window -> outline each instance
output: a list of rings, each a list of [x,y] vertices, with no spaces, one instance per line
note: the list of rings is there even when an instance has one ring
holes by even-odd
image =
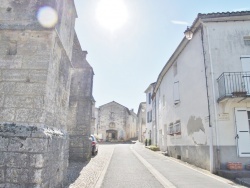
[[[151,93],[149,93],[148,96],[148,104],[151,104]]]
[[[175,62],[173,66],[174,77],[175,76],[176,76],[178,72],[177,71],[177,62]]]
[[[168,133],[169,135],[173,135],[174,133],[173,127],[173,123],[170,123],[168,129]]]
[[[147,112],[147,120],[148,124],[150,122],[152,122],[152,111],[153,110]]]
[[[112,122],[109,124],[109,128],[115,128],[116,127],[114,122]]]
[[[246,45],[250,45],[250,36],[245,36],[243,37],[244,41],[245,46]]]
[[[110,120],[114,120],[114,112],[111,111],[109,116]]]
[[[180,102],[179,89],[179,82],[174,82],[174,103],[175,105],[179,103]]]
[[[179,120],[175,122],[177,123],[174,124],[174,133],[177,134],[181,134],[181,124]]]

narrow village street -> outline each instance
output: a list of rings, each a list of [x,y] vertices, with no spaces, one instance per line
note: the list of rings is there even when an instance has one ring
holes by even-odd
[[[74,188],[92,187],[99,188],[111,188],[115,187],[122,188],[146,188],[150,187],[154,188],[163,187],[180,187],[178,188],[196,187],[209,188],[214,187],[218,188],[237,187],[243,187],[231,181],[212,174],[209,172],[196,167],[179,160],[165,156],[159,152],[154,152],[146,148],[140,143],[138,142],[134,144],[103,144],[99,146],[99,151],[98,155],[92,158],[90,162],[86,165],[78,175],[76,174],[75,181],[73,176],[72,182],[73,181],[69,187]]]

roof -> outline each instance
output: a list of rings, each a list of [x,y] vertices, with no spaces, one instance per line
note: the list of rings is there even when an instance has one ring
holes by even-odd
[[[242,11],[238,12],[225,12],[209,13],[205,14],[199,13],[193,23],[190,27],[191,30],[195,33],[196,30],[198,26],[199,26],[203,23],[208,22],[216,22],[235,21],[250,21],[250,11]],[[182,51],[188,43],[189,42],[184,36],[182,40],[172,55],[167,62],[158,76],[157,81],[154,88],[154,93],[156,93],[159,87],[164,76],[168,70]],[[152,99],[155,95],[153,94],[152,97]]]
[[[100,108],[109,104],[114,103],[115,103],[121,106],[126,109],[129,115],[131,115],[131,114],[130,110],[126,107],[114,101],[110,102],[100,106],[98,107]]]
[[[152,82],[144,92],[145,93],[147,93],[150,88],[153,87],[154,89],[154,87],[156,83],[157,82],[153,82],[153,84]]]

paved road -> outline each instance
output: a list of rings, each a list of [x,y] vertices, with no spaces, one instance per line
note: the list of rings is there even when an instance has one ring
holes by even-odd
[[[140,142],[135,144],[110,144],[100,145],[98,155],[94,157],[87,164],[80,164],[74,163],[70,164],[68,171],[68,187],[71,188],[151,188],[149,187],[156,188],[165,187],[176,188],[174,187],[183,188],[222,188],[243,187],[228,180],[212,174],[209,172],[193,166],[179,160],[164,156],[160,153],[154,152],[145,148]]]
[[[146,188],[150,187],[154,188],[161,187],[165,187],[192,188],[219,188],[242,187],[242,186],[237,185],[230,181],[212,174],[204,170],[199,169],[186,164],[177,160],[162,155],[158,153],[153,152],[145,148],[139,143],[131,145],[116,145],[109,166],[101,184],[100,188]]]
[[[122,144],[120,145],[116,145],[114,152],[102,185],[101,188],[137,188],[135,187],[142,188],[161,188],[163,187],[160,183],[147,169],[138,159],[132,152],[130,147],[131,145],[126,144]]]

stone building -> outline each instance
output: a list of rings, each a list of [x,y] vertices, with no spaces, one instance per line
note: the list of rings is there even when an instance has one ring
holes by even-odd
[[[137,124],[138,136],[138,140],[143,143],[144,143],[144,142],[146,138],[146,102],[141,102],[138,109],[137,116],[138,119]]]
[[[134,110],[130,110],[126,107],[114,101],[111,102],[106,104],[99,107],[98,109],[98,113],[96,113],[98,122],[97,123],[97,129],[95,130],[95,134],[97,134],[98,138],[103,140],[106,141],[123,141],[129,140],[132,138],[136,137],[136,125],[137,119],[136,114],[132,111]]]
[[[137,115],[132,108],[130,111],[129,121],[128,121],[129,123],[127,127],[128,127],[128,129],[129,135],[128,135],[130,139],[134,139],[138,138],[138,134],[137,123],[138,120]]]
[[[0,121],[0,187],[63,187],[63,180],[66,174],[69,156],[73,160],[83,161],[90,156],[90,145],[88,138],[90,132],[92,96],[92,87],[93,71],[86,60],[86,52],[82,51],[76,35],[74,31],[75,19],[77,16],[75,8],[74,1],[38,0],[2,0],[0,6]],[[38,12],[42,7],[46,9],[45,5],[55,10],[58,16],[58,20],[56,25],[50,28],[45,28],[40,25],[37,19]]]

